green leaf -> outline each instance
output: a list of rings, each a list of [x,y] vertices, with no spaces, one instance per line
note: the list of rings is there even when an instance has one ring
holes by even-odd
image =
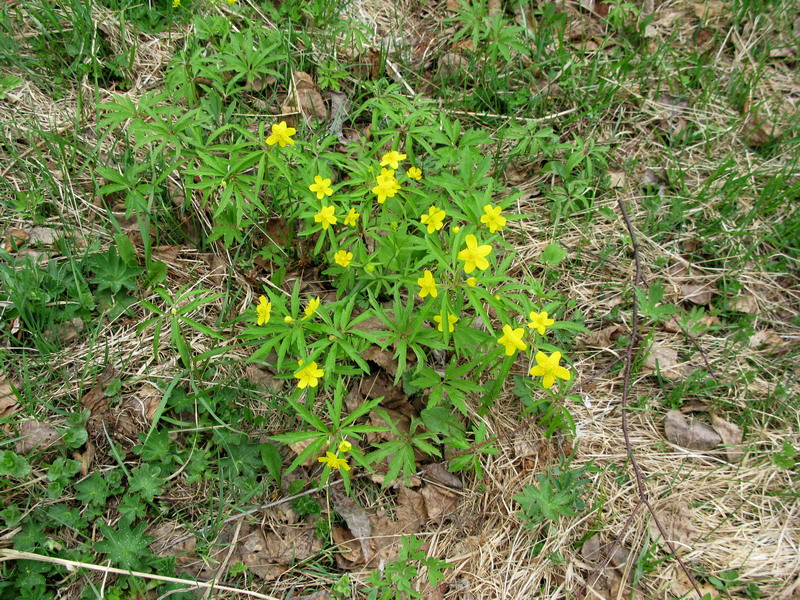
[[[109,495],[108,485],[105,479],[99,472],[95,471],[91,476],[74,486],[76,493],[75,497],[84,504],[95,506],[104,506]]]
[[[133,570],[142,570],[144,566],[142,558],[150,554],[148,546],[152,541],[153,537],[143,535],[148,526],[148,522],[143,522],[132,529],[129,521],[122,519],[119,523],[118,529],[115,530],[105,524],[98,526],[105,539],[95,544],[95,550],[102,553],[107,554],[112,563],[116,564],[123,568]]]
[[[129,478],[129,493],[134,495],[138,494],[147,501],[152,502],[155,497],[163,493],[162,485],[165,481],[160,475],[160,468],[151,464],[145,463],[140,466],[133,469]]]
[[[542,252],[540,256],[540,260],[550,266],[555,266],[564,260],[567,254],[566,250],[557,242],[551,242]]]
[[[114,238],[119,256],[128,266],[135,266],[137,261],[136,252],[135,247],[128,236],[122,233],[114,234]]]
[[[280,486],[281,480],[283,461],[277,447],[272,444],[266,443],[261,444],[261,455],[262,461],[267,468],[270,475],[276,484]]]
[[[31,468],[29,463],[26,458],[15,453],[7,450],[0,452],[0,476],[9,476],[17,478],[22,478],[30,472]]]

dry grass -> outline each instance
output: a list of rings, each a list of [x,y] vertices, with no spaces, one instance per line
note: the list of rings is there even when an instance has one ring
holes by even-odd
[[[519,401],[505,393],[485,419],[489,433],[498,437],[499,454],[484,459],[484,481],[468,481],[453,518],[424,530],[431,552],[453,563],[444,597],[478,599],[570,598],[596,566],[579,545],[595,530],[603,542],[619,541],[628,558],[615,572],[647,565],[631,592],[604,577],[587,597],[670,598],[689,591],[675,565],[658,546],[650,519],[643,510],[625,527],[638,497],[621,432],[621,376],[601,373],[581,394],[583,402],[569,406],[578,428],[575,440],[547,439],[534,426],[510,436],[519,426]],[[771,467],[768,458],[786,440],[800,448],[800,419],[796,406],[772,415],[767,408],[777,380],[788,381],[786,398],[800,398],[797,367],[785,357],[796,353],[800,304],[797,273],[773,273],[756,260],[738,262],[735,254],[726,256],[745,292],[754,298],[758,312],[754,329],[772,329],[778,338],[749,350],[730,329],[711,330],[697,340],[723,383],[713,406],[732,418],[739,412],[752,415],[745,437],[746,452],[739,463],[669,445],[663,433],[662,405],[672,384],[635,371],[630,397],[639,400],[630,411],[632,448],[644,473],[646,490],[669,532],[675,532],[683,560],[697,573],[739,569],[740,578],[758,582],[766,598],[796,598],[800,572],[800,511],[791,474]],[[777,172],[795,156],[754,157],[743,138],[743,116],[720,102],[686,110],[621,81],[619,94],[632,100],[612,105],[593,126],[575,120],[570,131],[617,144],[619,156],[658,169],[677,169],[684,174],[689,192],[701,189],[709,172],[733,151],[742,172]],[[602,330],[613,306],[629,306],[633,266],[623,221],[598,219],[588,225],[564,226],[557,240],[571,251],[571,269],[563,271],[557,289],[572,298],[592,330]],[[73,89],[57,101],[28,81],[0,102],[3,138],[16,145],[15,153],[3,148],[5,175],[12,189],[26,189],[22,166],[59,171],[47,145],[37,142],[38,131],[62,132],[79,121],[75,136],[88,147],[96,136],[93,103],[77,103],[94,95],[85,89]],[[140,394],[143,383],[167,383],[179,372],[177,355],[167,353],[157,361],[152,355],[152,329],[139,333],[135,319],[125,319],[97,331],[97,340],[81,339],[50,360],[65,372],[80,374],[97,361],[98,342],[108,349],[108,363],[116,364],[126,385],[121,398],[131,425],[111,432],[111,438],[128,450],[149,426]],[[597,467],[586,503],[596,509],[577,519],[564,519],[545,530],[524,528],[511,498],[574,447],[574,466],[592,463]],[[689,226],[669,241],[656,241],[640,228],[646,280],[664,280],[670,301],[683,302],[686,281],[713,286],[732,274],[726,263],[692,264],[690,276],[669,269],[684,264],[687,245],[697,243],[696,234]],[[408,3],[353,2],[349,12],[402,51],[427,40],[426,48],[440,47],[442,32],[424,28],[444,6],[432,7],[417,17]],[[64,201],[50,227],[69,225],[83,236],[110,240],[105,214],[92,197],[92,180],[84,174],[75,179],[59,179]],[[164,67],[183,34],[174,31],[171,38],[139,35],[130,96],[161,87]],[[796,73],[776,68],[751,95],[770,119],[783,120],[800,90]],[[516,267],[521,275],[530,273],[551,235],[547,218],[541,216],[509,227],[518,242]],[[191,283],[224,292],[224,286],[197,253],[185,248],[168,260],[170,287]],[[736,69],[755,69],[750,50],[772,32],[768,23],[758,23],[744,39],[732,29],[728,34],[737,51],[731,56],[719,56],[717,68],[723,79]],[[621,359],[625,350],[612,344],[606,347],[587,346],[571,356],[579,383]],[[713,132],[711,146],[690,146],[674,157],[653,131],[677,127],[677,120]],[[640,182],[648,169],[641,166],[597,205],[615,209],[617,193],[630,205],[636,223],[643,222]],[[72,381],[50,380],[39,391],[57,404],[76,402],[94,383],[78,375]],[[647,326],[646,335],[681,352],[695,369],[704,366],[700,356],[682,334]],[[519,202],[519,212],[542,216],[547,205],[538,192],[547,179],[532,172],[518,188],[527,192]],[[189,506],[188,515],[202,524],[202,498],[212,492],[202,484],[175,491],[175,505]],[[283,575],[268,592],[279,596],[316,583],[306,571],[297,568]],[[134,44],[130,32],[121,33],[113,14],[96,8],[94,16],[103,31],[122,48]],[[232,312],[252,306],[258,291],[222,257],[237,286],[247,291]],[[108,434],[97,433],[95,470],[114,463],[108,452]],[[192,317],[213,324],[222,306],[208,306]],[[749,212],[757,190],[753,186],[739,197],[741,215]],[[715,217],[711,203],[686,215],[689,220]],[[248,352],[234,347],[221,359],[242,364]],[[241,367],[226,367],[216,375],[220,381],[241,376]],[[5,230],[31,225],[7,211]],[[660,18],[690,5],[678,2],[659,7]],[[199,334],[188,341],[198,353],[209,348]],[[761,257],[782,252],[781,247],[760,247]],[[74,597],[84,583],[77,580],[63,597]],[[38,406],[32,415],[51,419],[45,406]],[[623,327],[630,330],[626,309],[618,313]],[[760,224],[755,220],[746,233],[757,237]],[[265,528],[278,515],[259,515]],[[537,542],[544,544],[536,557],[530,551]],[[262,414],[265,407],[257,402],[249,407]],[[516,372],[523,375],[528,365],[517,364]],[[738,249],[743,257],[749,248],[743,243]],[[100,103],[111,93],[100,90]],[[103,142],[111,153],[114,140]],[[403,81],[402,67],[393,76]],[[560,110],[570,110],[568,98]]]

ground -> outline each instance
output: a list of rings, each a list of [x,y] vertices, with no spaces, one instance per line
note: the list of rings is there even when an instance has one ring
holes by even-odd
[[[800,334],[799,21],[793,1],[560,2],[186,1],[148,5],[123,0],[34,2],[0,7],[0,439],[0,598],[409,598],[799,598],[800,592],[798,341]],[[543,390],[535,351],[562,353],[570,378]],[[462,258],[467,233],[492,246],[487,270]],[[527,347],[504,352],[503,325],[523,327]],[[525,327],[531,307],[555,317],[545,334]],[[507,223],[480,218],[485,203],[502,207]],[[423,269],[432,270],[437,294],[420,295]],[[365,225],[347,229],[349,207],[362,211]],[[380,168],[391,168],[398,192],[382,186]],[[392,150],[405,154],[396,166],[378,161]],[[286,138],[272,127],[282,121],[297,131]],[[334,206],[337,221],[326,225],[324,206]]]

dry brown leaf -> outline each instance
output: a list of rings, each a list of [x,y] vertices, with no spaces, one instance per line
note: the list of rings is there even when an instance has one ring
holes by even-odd
[[[87,441],[84,452],[83,453],[75,452],[73,454],[73,459],[81,461],[81,475],[84,476],[88,475],[92,463],[95,455],[95,446],[91,441]]]
[[[759,148],[774,140],[782,135],[782,130],[779,126],[769,119],[765,118],[759,118],[750,111],[747,116],[743,125],[742,132],[744,138],[747,144],[754,148]]]
[[[675,565],[672,572],[672,576],[665,574],[666,580],[671,581],[670,590],[670,595],[683,600],[700,600],[705,597],[718,598],[718,592],[712,585],[705,583],[695,582],[700,593],[697,592],[681,568],[677,565]]]
[[[709,403],[697,399],[693,399],[683,403],[680,408],[680,411],[685,414],[693,412],[708,412]]]
[[[286,380],[276,378],[274,372],[269,368],[259,365],[250,363],[245,369],[245,377],[254,385],[268,390],[273,393],[278,393],[283,390]]]
[[[200,257],[206,264],[210,272],[208,277],[215,286],[220,287],[223,285],[227,271],[227,263],[222,258],[215,254],[211,253],[205,253],[200,255]]]
[[[427,485],[422,488],[420,492],[424,499],[428,517],[433,523],[441,523],[452,516],[458,505],[458,495],[447,488],[431,485]]]
[[[488,14],[490,18],[502,15],[503,11],[502,6],[500,0],[488,0]]]
[[[164,396],[161,390],[157,387],[149,382],[145,382],[138,391],[138,397],[142,403],[144,417],[148,422],[152,422],[154,419],[159,406]]]
[[[304,440],[288,445],[289,449],[291,450],[298,456],[316,440],[310,439],[308,440]],[[318,456],[316,456],[312,453],[300,465],[307,468],[315,464],[317,461]]]
[[[613,346],[613,342],[624,332],[624,328],[620,325],[616,324],[612,324],[598,331],[593,331],[589,333],[580,335],[579,344],[584,347],[609,348]]]
[[[405,486],[399,486],[397,496],[399,505],[395,513],[396,519],[399,525],[405,530],[411,532],[420,530],[428,518],[428,511],[426,510],[427,502],[423,489],[423,493],[417,492]]]
[[[691,5],[692,10],[697,18],[706,21],[713,21],[719,19],[723,14],[727,14],[728,10],[725,5],[721,0],[695,0]]]
[[[370,345],[361,355],[361,357],[366,360],[372,361],[382,368],[394,378],[396,375],[398,366],[397,361],[394,357],[394,352],[390,350],[383,350],[375,345]]]
[[[728,303],[731,310],[748,314],[757,314],[760,312],[756,298],[750,294],[741,294],[733,299]]]
[[[688,420],[680,411],[672,410],[667,413],[665,424],[665,436],[672,443],[685,448],[703,451],[711,450],[722,442],[722,438],[710,425],[693,418]]]
[[[691,283],[682,285],[680,289],[681,299],[697,305],[708,305],[716,292],[716,289],[708,284],[693,284]]]
[[[455,52],[447,52],[438,58],[437,74],[440,79],[446,79],[451,77],[455,74],[462,72],[469,62],[464,56]]]
[[[643,367],[652,372],[660,372],[663,377],[674,380],[681,379],[691,374],[692,368],[688,365],[679,362],[677,350],[662,345],[656,342],[651,347],[643,362]]]
[[[17,401],[10,381],[6,379],[2,379],[0,382],[0,418],[8,417],[14,414],[21,407]]]
[[[18,433],[21,438],[16,443],[16,452],[20,454],[26,454],[36,449],[44,449],[60,444],[61,437],[54,427],[46,423],[39,422],[34,420],[27,420],[20,423],[18,429]]]
[[[365,562],[362,548],[360,541],[355,538],[348,528],[342,527],[334,527],[331,532],[334,543],[338,546],[336,558],[338,563],[345,568],[349,568],[353,565],[362,564]],[[342,564],[342,560],[347,561]]]
[[[109,365],[104,370],[99,377],[95,385],[81,397],[81,405],[83,409],[89,409],[92,417],[103,414],[107,412],[109,399],[105,394],[106,385],[114,378],[116,372],[114,368]]]
[[[382,397],[383,399],[382,404],[386,405],[401,404],[407,404],[407,396],[403,393],[401,389],[393,385],[392,379],[383,370],[376,370],[375,372],[362,379],[360,390],[367,398],[374,399]]]
[[[33,227],[28,233],[29,237],[28,242],[31,244],[41,244],[47,246],[52,246],[59,237],[59,233],[54,229],[46,227]]]
[[[756,331],[749,339],[748,344],[750,348],[759,348],[763,346],[774,348],[783,344],[783,340],[779,337],[773,329],[764,329]]]
[[[721,439],[722,443],[725,447],[723,450],[729,462],[734,463],[738,462],[743,454],[743,450],[741,446],[743,439],[743,432],[737,425],[722,418],[711,412],[710,415],[711,421],[711,425]]]
[[[611,189],[617,188],[621,188],[625,187],[627,179],[626,173],[622,171],[615,171],[611,170],[613,171],[609,171],[609,185]]]
[[[322,547],[322,542],[315,534],[314,526],[295,526],[277,525],[270,528],[266,533],[260,529],[256,529],[241,537],[239,541],[238,551],[239,559],[258,577],[268,580],[276,578],[283,574],[293,563],[304,560],[320,551]]]
[[[372,535],[372,523],[366,510],[361,507],[351,498],[337,488],[332,488],[331,495],[333,505],[337,513],[343,518],[354,538],[360,544],[362,560],[367,563],[372,559],[372,551],[370,547],[370,539]]]
[[[691,524],[692,514],[687,504],[673,504],[655,511],[655,515],[663,528],[667,537],[666,541],[662,536],[657,524],[652,517],[649,522],[650,538],[656,540],[665,552],[671,553],[667,539],[672,544],[676,553],[681,554],[691,551],[696,532]]]
[[[327,120],[327,110],[318,88],[309,74],[304,72],[293,71],[294,97],[295,106],[302,112],[306,119],[315,118],[323,121]]]
[[[11,229],[6,232],[5,250],[8,252],[12,252],[16,250],[26,243],[27,243],[30,237],[27,231],[19,229]]]
[[[438,463],[427,469],[425,475],[426,479],[436,482],[453,489],[463,489],[463,483],[459,477],[446,469],[444,465]]]

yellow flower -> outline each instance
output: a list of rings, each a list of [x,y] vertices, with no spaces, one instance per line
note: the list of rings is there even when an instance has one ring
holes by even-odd
[[[451,334],[454,330],[454,324],[459,320],[456,316],[452,314],[448,314],[448,330]],[[438,325],[437,330],[443,332],[442,319],[440,315],[436,315],[432,318]]]
[[[353,253],[344,250],[340,250],[335,253],[334,258],[335,262],[339,265],[343,267],[347,267],[351,262],[353,257]]]
[[[475,277],[471,277],[466,280],[466,284],[471,287],[475,287],[477,285],[478,281]]]
[[[416,167],[410,167],[406,172],[407,176],[412,179],[421,180],[422,176],[422,170]]]
[[[535,377],[543,376],[543,386],[548,389],[555,383],[556,377],[565,380],[570,380],[570,371],[559,365],[561,357],[561,353],[556,351],[549,356],[540,351],[535,356],[537,365],[530,369],[529,374]]]
[[[356,212],[355,208],[351,208],[344,220],[344,224],[347,226],[356,226],[358,218],[360,217],[360,213]]]
[[[293,322],[294,319],[291,316],[287,315],[286,315],[283,319],[285,323],[289,323]]]
[[[352,443],[346,440],[343,440],[339,443],[338,448],[339,452],[343,454],[349,452],[352,448]]]
[[[419,298],[424,298],[429,294],[435,299],[438,295],[435,281],[430,270],[425,270],[423,277],[416,279],[421,288],[419,292]]]
[[[377,200],[379,204],[383,204],[387,198],[391,198],[394,197],[399,189],[399,185],[396,185],[396,181],[379,181],[377,186],[376,186],[370,191],[378,197]]]
[[[457,234],[460,230],[461,229],[460,226],[456,226],[452,228],[453,233],[455,233]]]
[[[500,230],[506,224],[507,219],[501,215],[502,210],[500,206],[492,207],[491,203],[484,206],[485,215],[481,216],[480,221],[488,227],[490,232],[494,233]]]
[[[309,186],[310,191],[315,192],[318,199],[322,199],[326,196],[330,196],[334,193],[331,187],[331,179],[327,178],[323,179],[320,175],[316,175],[314,179],[314,183]]]
[[[294,374],[294,377],[298,379],[298,388],[303,389],[308,386],[312,387],[317,387],[319,378],[324,377],[324,371],[318,368],[316,362],[311,362],[303,367]]]
[[[537,330],[540,335],[544,335],[547,328],[555,323],[554,319],[549,319],[547,310],[540,313],[533,311],[528,315],[531,320],[528,324],[529,329]]]
[[[304,310],[304,316],[303,320],[311,318],[319,307],[322,302],[317,298],[312,298],[307,304]]]
[[[228,4],[232,5],[233,4],[237,1],[235,0],[226,0]]]
[[[464,269],[467,274],[471,273],[476,267],[481,270],[487,269],[489,265],[489,261],[485,258],[492,250],[492,245],[486,245],[478,246],[476,237],[472,234],[468,234],[465,239],[467,248],[459,252],[457,258],[465,262]]]
[[[518,350],[523,351],[528,347],[522,340],[524,333],[524,329],[522,328],[513,329],[508,325],[504,325],[502,330],[504,335],[498,339],[498,343],[505,347],[505,353],[507,356],[511,356]]]
[[[350,467],[345,458],[340,458],[335,454],[331,452],[326,452],[326,457],[319,457],[317,461],[324,463],[332,469],[343,469],[346,471],[350,471]]]
[[[398,169],[399,165],[399,161],[406,159],[407,155],[405,154],[401,154],[394,150],[392,150],[381,157],[380,166],[388,165],[392,169]]]
[[[259,304],[256,310],[258,318],[257,319],[257,325],[262,325],[268,323],[270,319],[271,309],[272,307],[271,302],[267,302],[266,296],[261,295],[259,299]]]
[[[271,125],[271,135],[266,140],[266,144],[270,146],[277,144],[282,148],[287,145],[293,145],[295,141],[290,138],[296,134],[296,128],[288,127],[285,121],[281,121],[280,123]],[[228,0],[230,4],[234,3]]]
[[[394,176],[395,170],[391,169],[382,168],[380,175],[377,176],[376,179],[379,184],[386,183],[390,183],[393,185],[398,185],[397,179]]]
[[[172,5],[173,8],[179,8],[181,5],[181,0],[173,0]]]
[[[331,225],[337,223],[337,218],[334,214],[335,208],[332,206],[322,206],[320,210],[314,217],[315,222],[320,223],[323,230],[325,230]]]
[[[427,233],[431,234],[435,231],[442,229],[443,225],[443,220],[446,215],[445,211],[437,208],[434,205],[430,206],[427,214],[423,214],[420,218],[422,225],[427,225]]]

